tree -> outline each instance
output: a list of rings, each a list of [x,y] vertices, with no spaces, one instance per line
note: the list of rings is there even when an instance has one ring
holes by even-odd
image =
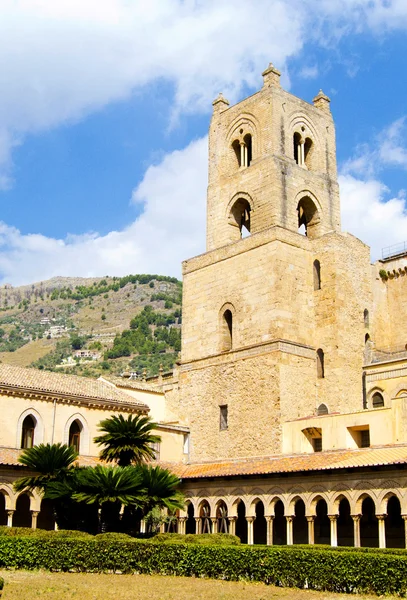
[[[78,455],[74,448],[59,443],[57,444],[40,444],[31,448],[24,450],[18,459],[20,463],[38,474],[20,478],[14,484],[15,491],[30,490],[37,489],[44,492],[50,482],[60,480],[64,477],[75,461]]]
[[[167,508],[170,513],[178,509],[183,509],[185,504],[183,495],[177,489],[180,483],[179,478],[168,470],[158,466],[154,466],[145,464],[141,464],[137,468],[141,474],[142,480],[142,487],[146,490],[142,508],[145,516],[149,515],[153,509],[159,508],[160,509]]]
[[[72,489],[72,497],[74,501],[97,506],[100,510],[99,531],[120,531],[120,513],[121,505],[139,507],[145,496],[142,473],[134,467],[108,467],[99,465],[95,467],[87,467],[79,470],[75,484],[76,489]],[[59,498],[66,495],[67,488],[57,483],[49,489],[47,496],[51,498]]]
[[[160,442],[161,438],[152,432],[157,426],[148,416],[130,415],[126,418],[122,415],[115,415],[100,422],[99,429],[104,433],[94,438],[95,443],[104,447],[100,453],[100,458],[107,462],[112,462],[116,461],[119,466],[124,467],[133,463],[138,464],[145,460],[154,459],[155,453],[151,445]]]

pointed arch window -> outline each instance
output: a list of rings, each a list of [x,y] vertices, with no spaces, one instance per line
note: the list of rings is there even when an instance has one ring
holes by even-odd
[[[328,408],[325,403],[324,405],[323,403],[318,406],[317,413],[318,416],[321,416],[329,414]]]
[[[83,428],[81,424],[78,420],[75,420],[71,425],[69,431],[69,446],[72,446],[79,455],[80,449],[80,445],[81,433]]]
[[[36,423],[36,421],[32,415],[27,415],[24,420],[22,426],[21,448],[26,449],[32,448],[34,445],[34,438]]]
[[[222,319],[222,350],[227,351],[231,350],[233,345],[233,316],[231,310],[228,309],[224,311]]]
[[[372,407],[375,408],[380,408],[384,407],[384,400],[383,395],[379,392],[375,392],[372,397]]]
[[[253,150],[252,135],[248,133],[239,139],[234,140],[232,144],[233,149],[236,157],[239,168],[244,167],[244,168],[249,167],[252,161]],[[243,134],[243,130],[241,128],[240,132],[241,136]]]

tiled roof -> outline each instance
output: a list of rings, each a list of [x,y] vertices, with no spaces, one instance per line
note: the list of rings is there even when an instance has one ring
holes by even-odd
[[[128,388],[136,390],[152,392],[159,393],[157,389],[141,380],[122,377],[108,376],[103,376],[103,380],[104,379],[112,383],[118,387]]]
[[[19,388],[22,390],[31,390],[35,392],[60,395],[102,402],[104,404],[108,402],[120,404],[132,404],[144,411],[149,409],[146,405],[138,402],[114,386],[99,380],[73,375],[43,371],[31,368],[26,368],[4,364],[0,364],[0,387]]]
[[[407,445],[349,450],[327,451],[312,454],[292,455],[283,455],[267,457],[217,461],[201,463],[193,463],[186,465],[166,465],[183,480],[205,478],[273,474],[333,470],[351,468],[357,468],[390,465],[407,464]]]
[[[0,447],[0,464],[7,466],[18,466],[23,469],[25,467],[18,462],[18,456],[21,454],[22,450],[13,448]],[[96,466],[100,462],[97,457],[87,456],[80,456],[77,461],[80,466]]]

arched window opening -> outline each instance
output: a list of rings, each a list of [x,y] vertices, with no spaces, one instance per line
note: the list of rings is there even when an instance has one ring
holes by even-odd
[[[233,316],[231,311],[228,309],[223,313],[222,322],[222,339],[221,341],[222,351],[229,351],[232,349],[233,341]]]
[[[43,499],[41,502],[40,511],[38,515],[37,524],[37,529],[54,530],[55,528],[55,521],[54,512],[53,501],[49,499]]]
[[[369,326],[369,312],[366,308],[364,311],[364,325],[367,329]]]
[[[74,420],[70,427],[69,434],[69,446],[72,446],[79,455],[80,449],[80,442],[81,432],[83,428],[81,423],[77,420]]]
[[[324,363],[324,353],[322,349],[318,349],[317,352],[316,356],[317,360],[317,377],[320,378],[324,378],[325,376]]]
[[[316,515],[314,525],[314,530],[315,544],[330,544],[330,521],[328,515],[328,509],[327,504],[325,500],[321,498],[316,505]]]
[[[305,504],[302,499],[298,499],[295,505],[295,517],[293,521],[293,544],[308,544],[308,525],[305,514]]]
[[[247,544],[247,528],[246,513],[246,509],[245,505],[243,501],[239,500],[237,507],[237,517],[235,529],[236,530],[236,534],[240,539],[242,544]]]
[[[287,544],[287,531],[285,515],[284,506],[283,502],[279,499],[275,504],[274,511],[273,534],[273,545],[283,545]]]
[[[351,516],[351,510],[349,501],[345,498],[342,498],[339,503],[339,514],[337,522],[337,530],[338,546],[354,546],[354,527],[353,520]]]
[[[384,407],[384,399],[382,394],[378,392],[375,392],[372,397],[372,407],[375,408],[379,408]]]
[[[252,137],[250,134],[246,134],[244,137],[245,153],[245,167],[249,167],[252,161]]]
[[[34,435],[35,431],[36,421],[31,415],[27,415],[24,420],[22,426],[21,448],[26,449],[34,447]]]
[[[8,518],[6,506],[6,499],[4,494],[0,492],[0,525],[3,526],[7,525]]]
[[[187,534],[195,534],[196,532],[196,522],[194,512],[194,508],[193,503],[189,502],[187,510],[186,533]]]
[[[391,548],[405,548],[404,529],[404,522],[401,513],[401,509],[400,502],[396,496],[391,496],[388,501],[387,506],[387,517],[385,520],[385,525],[386,547]]]
[[[309,170],[310,168],[311,158],[312,152],[312,148],[313,144],[311,139],[310,138],[306,138],[304,144],[304,164]]]
[[[320,416],[326,415],[329,413],[328,408],[324,403],[320,404],[317,410],[317,415]]]
[[[201,523],[200,522],[201,528],[201,532],[199,533],[211,533],[212,531],[210,515],[210,507],[208,503],[204,502],[201,507],[200,513]]]
[[[251,228],[251,210],[250,205],[248,201],[244,199],[238,199],[234,204],[231,210],[229,221],[230,225],[237,228],[239,232],[238,239],[246,237],[250,234]]]
[[[305,235],[310,238],[315,238],[318,233],[318,226],[320,222],[319,214],[316,206],[310,198],[306,196],[302,198],[298,204],[297,208],[298,218],[298,226],[299,230],[303,227],[305,230]]]
[[[262,501],[257,501],[255,508],[255,519],[253,525],[253,544],[259,544],[266,545],[267,541],[267,522],[265,516],[265,512],[264,505]]]
[[[301,163],[301,145],[300,147],[301,141],[301,135],[297,132],[295,132],[293,138],[294,159],[299,166]]]
[[[369,341],[370,341],[370,336],[369,334],[365,334],[365,346],[367,346]]]
[[[222,500],[218,505],[216,510],[217,526],[217,533],[229,533],[228,524],[228,513],[226,504]]]
[[[30,498],[28,494],[22,493],[17,499],[16,505],[16,509],[13,515],[12,523],[13,527],[31,527],[32,523],[32,517],[30,509]]]
[[[319,260],[315,260],[313,264],[313,271],[314,289],[315,291],[321,289],[321,271],[320,264]]]
[[[378,528],[378,521],[375,512],[375,506],[373,501],[370,497],[366,497],[362,503],[362,516],[360,522],[360,529],[361,547],[379,547]]]
[[[232,144],[232,147],[235,153],[239,168],[240,167],[242,166],[241,158],[241,148],[239,140],[235,140]]]

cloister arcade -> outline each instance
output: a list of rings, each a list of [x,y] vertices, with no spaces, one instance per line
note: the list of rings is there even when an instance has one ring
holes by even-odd
[[[18,527],[27,527],[51,530],[55,529],[55,521],[51,501],[42,498],[35,492],[24,492],[17,495],[11,487],[2,486],[0,489],[0,525],[4,525]]]
[[[300,544],[327,544],[333,546],[380,547],[407,548],[406,522],[407,518],[407,491],[398,489],[391,491],[387,489],[380,492],[351,490],[333,492],[257,494],[188,496],[185,512],[181,511],[178,518],[178,533],[216,533],[221,532],[234,534],[240,537],[242,543],[253,544],[283,545]]]

